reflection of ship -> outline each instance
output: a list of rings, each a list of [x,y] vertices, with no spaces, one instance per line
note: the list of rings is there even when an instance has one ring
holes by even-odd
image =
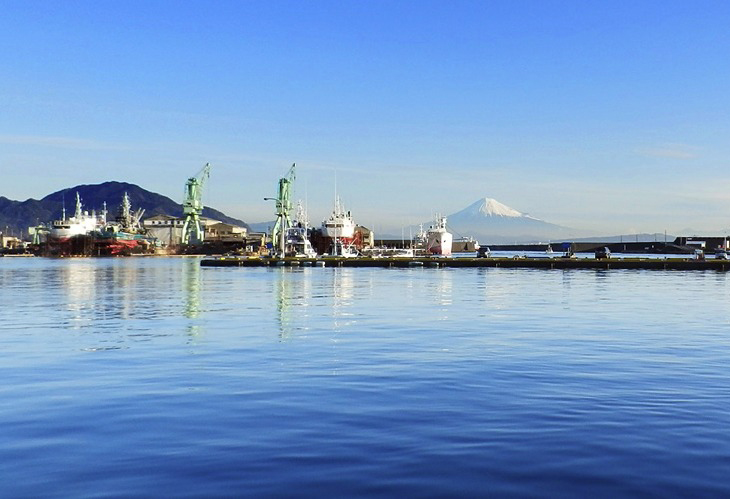
[[[154,246],[154,239],[148,236],[146,230],[142,227],[141,220],[144,210],[140,209],[133,213],[131,209],[131,204],[127,193],[125,192],[120,208],[114,222],[106,225],[103,229],[99,230],[94,234],[96,254],[103,255],[118,255],[149,252]]]
[[[452,252],[452,246],[453,238],[452,234],[447,231],[446,226],[446,217],[437,214],[435,222],[425,233],[426,241],[426,250],[432,254],[437,255],[450,256]]]
[[[349,211],[345,210],[338,195],[336,196],[334,209],[330,216],[322,223],[321,230],[321,234],[327,247],[331,255],[350,257],[351,256],[357,256],[354,246],[356,242],[357,234],[355,230],[356,226]]]

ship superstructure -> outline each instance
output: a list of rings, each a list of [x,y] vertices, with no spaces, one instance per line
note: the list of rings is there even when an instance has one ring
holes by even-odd
[[[78,191],[76,194],[76,205],[74,215],[67,218],[65,207],[63,209],[62,218],[52,222],[48,240],[53,243],[63,243],[75,236],[81,236],[89,233],[104,225],[106,221],[106,207],[100,216],[96,215],[95,211],[90,212],[82,210],[82,203]]]

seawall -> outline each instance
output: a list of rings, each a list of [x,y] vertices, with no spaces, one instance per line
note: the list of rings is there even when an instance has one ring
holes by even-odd
[[[725,271],[730,270],[730,260],[698,260],[677,258],[671,259],[653,259],[643,258],[623,259],[561,258],[445,258],[441,257],[391,258],[346,258],[326,257],[309,259],[305,258],[263,258],[220,257],[201,260],[201,267],[292,267],[307,266],[406,268],[410,267],[483,268],[511,268],[554,269],[588,269],[611,270],[625,269],[644,270],[700,270]]]

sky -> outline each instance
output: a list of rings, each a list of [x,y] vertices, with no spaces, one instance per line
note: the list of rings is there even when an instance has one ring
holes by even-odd
[[[204,203],[249,223],[274,219],[274,203],[262,199],[276,194],[277,180],[296,162],[295,198],[305,201],[312,221],[318,223],[330,212],[336,191],[357,222],[379,231],[429,220],[435,212],[451,214],[486,196],[555,224],[607,234],[729,230],[730,221],[730,1],[632,1],[588,2],[581,0],[428,1],[214,1],[0,0],[0,195],[14,200],[37,199],[63,188],[112,180],[129,182],[182,202],[184,183],[209,161],[213,167],[204,191]]]

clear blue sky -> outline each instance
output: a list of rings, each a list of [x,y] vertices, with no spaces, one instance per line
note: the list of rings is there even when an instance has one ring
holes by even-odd
[[[359,223],[377,228],[426,221],[434,211],[453,213],[485,195],[552,223],[604,232],[718,230],[730,227],[730,2],[724,1],[383,1],[1,1],[0,6],[0,195],[17,200],[40,197],[62,188],[111,180],[127,181],[180,200],[185,180],[209,161],[214,165],[204,202],[251,223],[273,218],[273,205],[261,198],[275,194],[277,180],[294,161],[298,166],[297,197],[307,197],[312,221],[319,222],[331,208],[335,186]]]

